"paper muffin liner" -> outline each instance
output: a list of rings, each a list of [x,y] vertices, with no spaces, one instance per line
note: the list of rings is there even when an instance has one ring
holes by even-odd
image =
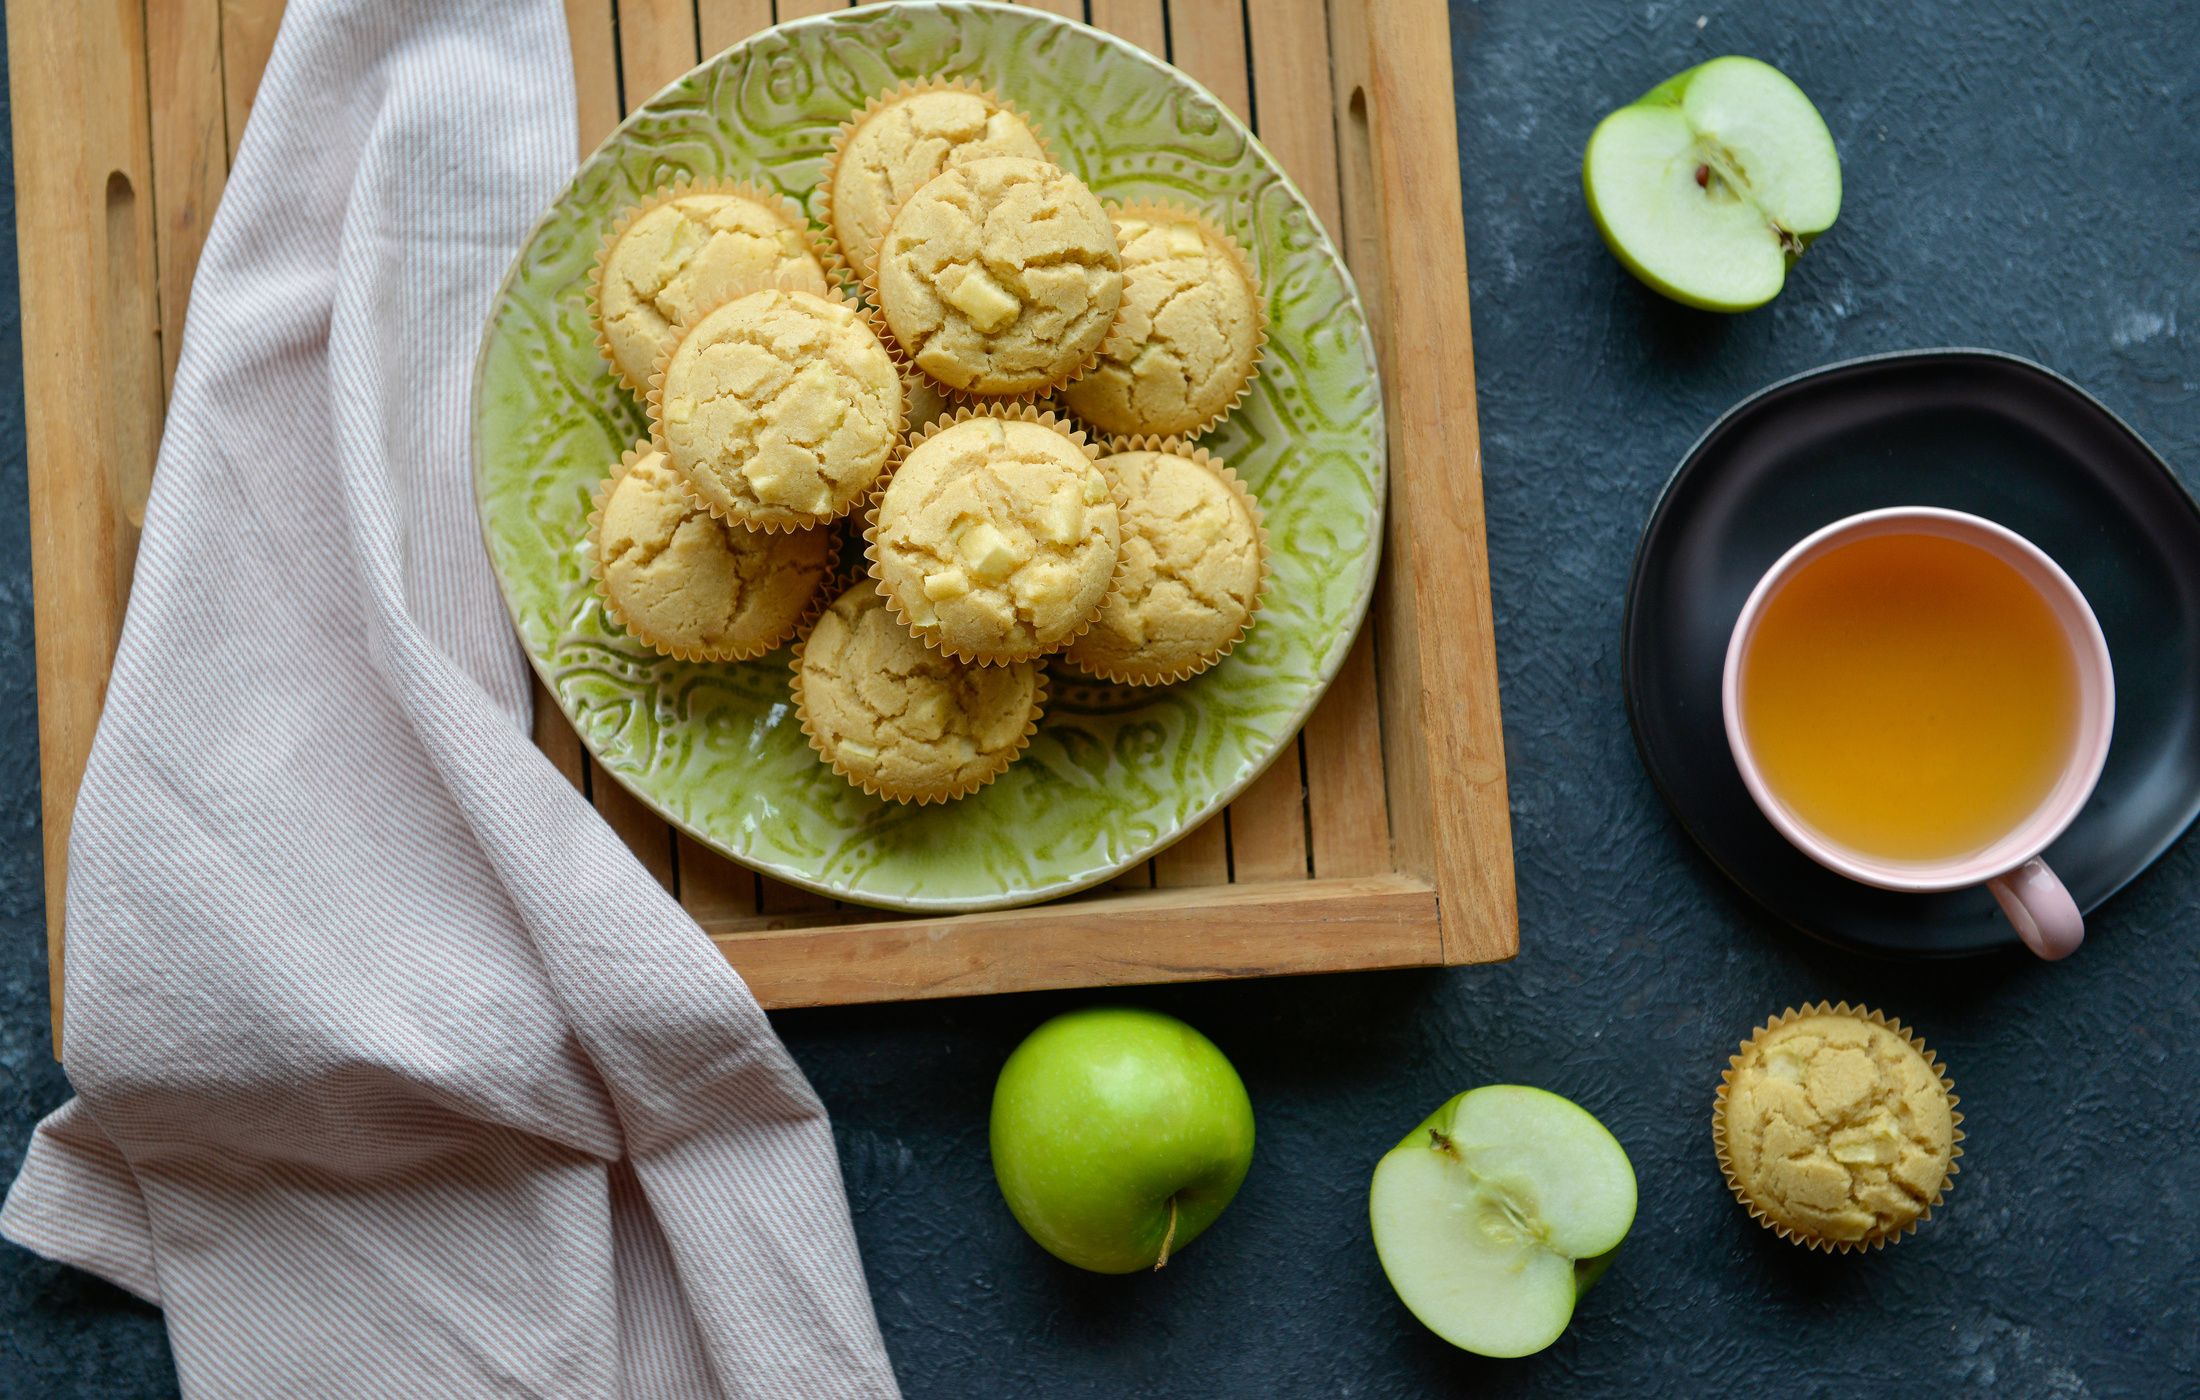
[[[1073,656],[1067,646],[1055,660],[1091,679],[1122,685],[1150,686],[1173,684],[1203,672],[1223,660],[1242,642],[1260,613],[1273,580],[1270,538],[1258,500],[1232,467],[1203,448],[1178,436],[1131,435],[1104,440],[1103,468],[1108,456],[1140,450],[1173,455],[1192,460],[1218,476],[1245,508],[1253,524],[1259,560],[1259,575],[1251,605],[1236,632],[1217,648],[1192,663],[1174,668],[1113,668],[1090,665]],[[1128,494],[1120,478],[1113,478],[1120,493]]]
[[[607,231],[594,256],[587,286],[587,309],[597,351],[622,385],[638,396],[646,394],[648,386],[630,381],[612,351],[601,313],[603,280],[611,251],[639,218],[677,199],[693,195],[718,194],[746,198],[780,214],[790,228],[802,233],[822,270],[828,287],[846,300],[855,280],[837,248],[818,231],[795,200],[771,188],[751,181],[685,180],[664,186],[622,212]]]
[[[1717,1162],[1730,1192],[1754,1219],[1784,1240],[1829,1253],[1874,1251],[1915,1232],[1942,1204],[1960,1167],[1965,1135],[1953,1082],[1937,1056],[1916,1033],[1878,1011],[1843,1001],[1837,1004],[1821,1002],[1788,1008],[1752,1032],[1729,1061],[1716,1092],[1711,1126]],[[1725,1116],[1729,1089],[1742,1063],[1742,1052],[1761,1038],[1792,1021],[1812,1015],[1846,1016],[1873,1024],[1896,1034],[1921,1056],[1947,1096],[1951,1114],[1951,1154],[1947,1169],[1922,1213],[1896,1230],[1853,1241],[1830,1240],[1780,1223],[1764,1212],[1739,1183],[1730,1156]]]
[[[896,619],[929,647],[966,663],[990,665],[1033,661],[1059,653],[1088,631],[1103,610],[1106,598],[1120,587],[1124,564],[1122,524],[1129,505],[1121,479],[1102,465],[1101,469],[1119,516],[1118,548],[1108,585],[1083,621],[1056,643],[1028,652],[986,654],[951,645],[932,630],[919,627],[886,580],[878,546],[878,519],[886,492],[903,463],[923,443],[948,428],[971,420],[990,417],[1039,424],[1063,434],[1094,464],[1101,465],[1100,449],[1080,430],[1053,413],[1027,405],[961,406],[907,437],[873,494],[864,517],[864,537],[868,572]]]
[[[898,398],[895,423],[890,435],[894,445],[874,482],[826,517],[805,516],[778,510],[732,510],[705,496],[672,452],[661,421],[664,379],[671,362],[701,321],[731,302],[760,291],[773,290],[812,296],[786,284],[782,276],[745,279],[716,304],[676,326],[673,344],[658,359],[650,375],[643,400],[652,440],[679,474],[691,498],[715,518],[743,528],[771,533],[786,533],[829,526],[855,513],[889,475],[908,432],[908,392],[906,378],[897,368]],[[860,307],[843,288],[832,288],[821,300],[850,309],[867,328],[871,328]]]
[[[1113,320],[1083,361],[1055,379],[1030,389],[1006,393],[984,393],[951,385],[922,369],[898,339],[887,316],[879,283],[877,266],[861,278],[863,308],[880,340],[905,374],[922,378],[951,403],[978,406],[1036,404],[1062,391],[1092,370],[1103,356],[1129,348],[1123,336],[1123,303],[1120,297]],[[1112,233],[1114,221],[1111,213],[1110,224]],[[1065,170],[1074,180],[1080,178]]]
[[[1120,223],[1132,218],[1192,223],[1210,244],[1220,249],[1235,265],[1248,288],[1255,315],[1253,354],[1234,393],[1201,423],[1167,434],[1188,440],[1207,434],[1241,405],[1262,370],[1268,336],[1268,315],[1263,286],[1244,247],[1216,222],[1194,207],[1166,199],[1108,204],[1121,243]],[[1125,331],[1120,313],[1117,324],[1100,356],[1124,357],[1138,348]],[[1061,411],[1088,425],[1098,436],[1113,432],[1058,399]],[[1141,432],[1114,436],[1153,435]]]
[[[903,367],[902,373],[905,415],[908,426],[905,436],[927,428],[944,416],[951,415],[956,406],[928,377]],[[919,394],[929,395],[940,401],[937,410],[929,413],[915,413],[916,399]]]
[[[1048,162],[1057,164],[1052,148],[1038,122],[1031,115],[1001,96],[996,89],[967,78],[924,81],[910,80],[876,93],[834,131],[816,189],[820,220],[826,238],[852,283],[868,281],[846,254],[846,241],[835,220],[832,194],[840,162],[856,130],[881,111],[909,98],[933,92],[958,91],[976,96],[1018,117],[1032,134]]]
[[[803,608],[786,627],[766,640],[747,645],[718,648],[689,647],[656,635],[626,612],[611,591],[603,575],[601,528],[604,514],[611,492],[642,458],[662,451],[646,437],[629,446],[606,478],[594,490],[582,555],[585,569],[606,616],[628,634],[660,654],[686,662],[705,663],[738,662],[764,656],[808,630],[836,592],[830,588],[838,576],[835,552],[828,541],[827,565]]]
[[[827,608],[847,590],[829,586],[819,591],[826,600],[806,623],[792,653],[790,689],[799,726],[810,747],[832,771],[870,796],[906,805],[943,804],[973,794],[1004,774],[1030,747],[1049,698],[1049,676],[1044,666],[1032,661],[1034,684],[1030,712],[1021,735],[987,770],[966,781],[943,788],[909,789],[894,787],[850,770],[828,752],[824,740],[811,720],[805,692],[803,666],[806,649],[817,622]],[[861,586],[861,575],[848,582],[850,587]]]

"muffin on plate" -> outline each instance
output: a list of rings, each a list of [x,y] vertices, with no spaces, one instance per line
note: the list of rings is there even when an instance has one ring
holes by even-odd
[[[1232,471],[1202,449],[1173,438],[1132,438],[1100,461],[1123,496],[1122,561],[1116,584],[1092,627],[1070,643],[1061,656],[1067,664],[1101,679],[1128,684],[1161,684],[1199,673],[1226,656],[1245,635],[1259,605],[1266,574],[1266,543],[1257,503]]]
[[[841,254],[858,279],[867,279],[873,271],[877,246],[898,209],[921,186],[948,168],[986,157],[1009,156],[1051,160],[1044,142],[1029,122],[996,95],[973,84],[950,82],[906,86],[877,96],[836,132],[821,181],[825,222]]]
[[[660,450],[646,440],[632,446],[600,489],[590,524],[591,569],[607,614],[631,634],[663,654],[691,661],[737,661],[761,655],[792,639],[817,606],[832,561],[833,539],[827,530],[770,535],[724,524],[702,508]]]
[[[886,470],[904,429],[901,375],[863,316],[843,302],[800,291],[769,288],[737,297],[689,324],[652,379],[648,400],[653,436],[711,513],[747,528],[786,530],[819,526],[847,514],[868,496]]]
[[[1238,403],[1254,375],[1265,338],[1261,293],[1244,254],[1227,235],[1199,215],[1171,205],[1149,204],[1120,208],[1115,216],[1123,270],[1123,305],[1119,321],[1098,362],[1061,393],[1062,404],[1088,424],[1108,434],[1196,435],[1209,429]]]
[[[713,308],[740,289],[773,282],[817,294],[828,292],[827,256],[792,201],[754,185],[684,185],[663,189],[622,215],[599,252],[590,303],[602,353],[629,390],[645,394],[649,376],[675,342],[679,325]]]
[[[1016,663],[1059,650],[1092,623],[1111,587],[1120,561],[1121,521],[1116,490],[1081,434],[1063,427],[1053,416],[1028,409],[963,410],[914,438],[869,516],[866,537],[872,573],[895,615],[924,641],[961,660]]]
[[[1831,1252],[1880,1247],[1916,1229],[1950,1190],[1963,1135],[1952,1084],[1917,1036],[1875,1011],[1821,1003],[1775,1016],[1743,1043],[1722,1077],[1714,1114],[1714,1145],[1729,1187],[1750,1213],[1786,1239]]]
[[[953,394],[976,398],[1031,398],[1069,382],[1093,364],[1118,317],[1124,285],[1114,230],[1105,208],[1078,178],[1040,160],[997,156],[952,167],[920,188],[899,210],[879,247],[876,267],[866,284],[892,341],[906,359]]]
[[[984,667],[962,662],[918,641],[890,613],[875,589],[866,581],[847,590],[827,607],[795,653],[793,695],[802,730],[827,765],[868,793],[905,803],[945,802],[975,792],[1003,773],[1028,746],[1045,702],[1044,672],[1034,663]]]

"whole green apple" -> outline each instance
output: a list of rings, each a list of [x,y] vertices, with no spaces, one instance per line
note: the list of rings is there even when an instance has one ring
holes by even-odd
[[[1760,306],[1780,293],[1789,269],[1816,236],[1833,226],[1841,206],[1842,188],[1838,151],[1825,122],[1803,91],[1780,71],[1754,58],[1727,55],[1684,71],[1603,119],[1589,139],[1583,166],[1584,189],[1592,215],[1612,252],[1639,280],[1669,298],[1710,311],[1737,312]]]
[[[1431,1330],[1461,1349],[1493,1357],[1520,1357],[1540,1351],[1564,1333],[1578,1299],[1606,1270],[1634,1220],[1638,1194],[1630,1163],[1616,1139],[1586,1110],[1558,1095],[1525,1086],[1493,1085],[1462,1093],[1438,1108],[1377,1164],[1370,1191],[1371,1226],[1380,1262],[1401,1300]]]
[[[1126,1273],[1161,1266],[1212,1223],[1236,1194],[1251,1162],[1255,1129],[1249,1097],[1234,1067],[1209,1039],[1179,1019],[1131,1007],[1094,1007],[1059,1015],[1036,1029],[1008,1058],[996,1086],[990,1118],[991,1153],[997,1180],[1014,1218],[1046,1249],[1071,1265],[1101,1273]]]

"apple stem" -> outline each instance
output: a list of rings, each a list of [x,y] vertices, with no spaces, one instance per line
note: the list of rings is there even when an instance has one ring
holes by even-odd
[[[1171,1247],[1178,1224],[1178,1205],[1174,1195],[1169,1198],[1170,1216],[1168,1226],[1153,1268],[1156,1273],[1165,1267],[1169,1260]]]
[[[1431,1148],[1458,1157],[1458,1153],[1453,1139],[1439,1130],[1431,1127],[1429,1131],[1431,1142]]]

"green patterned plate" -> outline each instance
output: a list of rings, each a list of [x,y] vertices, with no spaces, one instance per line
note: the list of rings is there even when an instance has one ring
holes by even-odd
[[[1377,366],[1361,305],[1329,239],[1273,159],[1207,91],[1126,43],[1032,10],[971,3],[863,7],[770,30],[699,67],[637,111],[583,167],[523,248],[493,309],[477,372],[474,413],[477,489],[488,550],[531,662],[602,766],[652,809],[706,845],[773,877],[850,901],[917,912],[995,909],[1062,895],[1103,881],[1183,835],[1238,793],[1288,744],[1338,667],[1370,600],[1378,559],[1385,479]],[[595,354],[584,288],[602,232],[622,208],[661,185],[688,177],[751,177],[809,197],[835,126],[873,93],[908,79],[968,75],[993,86],[1037,120],[1060,158],[1106,198],[1174,198],[1200,207],[1251,250],[1267,295],[1271,337],[1255,391],[1203,444],[1233,464],[1259,494],[1271,534],[1274,580],[1261,620],[1223,664],[1178,686],[1140,691],[1082,683],[1057,669],[1051,708],[1025,758],[977,796],[943,806],[899,807],[864,796],[815,759],[790,712],[786,652],[744,665],[693,665],[660,658],[606,622],[579,553],[594,487],[646,421]]]

